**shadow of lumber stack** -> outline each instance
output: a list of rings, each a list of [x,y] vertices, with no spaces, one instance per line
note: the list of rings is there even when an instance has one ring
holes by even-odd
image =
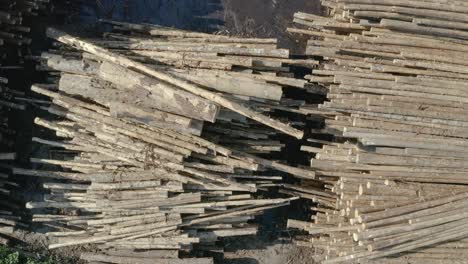
[[[24,22],[32,17],[40,16],[42,11],[46,9],[48,1],[5,0],[0,3],[0,164],[1,168],[0,175],[0,243],[5,244],[8,242],[8,238],[14,237],[16,228],[22,228],[26,226],[21,221],[21,217],[17,216],[21,207],[12,196],[20,188],[16,182],[9,174],[9,169],[11,165],[17,158],[16,149],[17,131],[13,130],[11,125],[14,120],[16,111],[24,111],[29,103],[33,102],[25,96],[24,92],[14,85],[17,71],[19,71],[23,68],[23,64],[30,54],[30,48],[31,41],[30,34],[31,28]]]
[[[317,154],[310,164],[319,180],[323,181],[323,188],[310,188],[302,186],[304,195],[318,202],[312,222],[289,220],[289,226],[307,231],[311,236],[297,242],[301,245],[315,247],[323,252],[319,258],[324,263],[417,263],[464,262],[467,233],[467,152],[468,78],[465,59],[468,46],[466,3],[462,1],[405,1],[340,0],[321,2],[330,9],[330,17],[323,17],[302,13],[295,14],[294,21],[299,27],[289,29],[290,32],[310,36],[306,55],[323,60],[307,79],[327,89],[327,100],[315,109],[315,113],[324,119],[324,128],[311,130],[316,136],[333,135],[332,141],[308,140],[321,145],[303,147]]]
[[[15,131],[9,127],[10,109],[24,110],[25,106],[20,102],[16,102],[14,98],[15,95],[13,91],[8,88],[8,79],[2,78],[2,84],[0,84],[0,91],[2,96],[0,100],[0,142],[1,146],[0,151],[0,166],[4,168],[9,166],[6,164],[13,162],[16,158],[16,154],[14,151],[14,143]],[[11,194],[18,186],[10,177],[6,170],[2,170],[0,174],[0,243],[4,244],[8,243],[8,238],[14,234],[15,228],[20,225],[21,217],[15,216],[16,212],[20,207],[10,198]]]

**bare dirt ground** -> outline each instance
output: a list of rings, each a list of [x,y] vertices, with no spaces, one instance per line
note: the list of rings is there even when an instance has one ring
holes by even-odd
[[[257,237],[246,237],[237,239],[231,243],[225,243],[225,249],[224,260],[217,261],[217,263],[230,264],[314,264],[313,257],[315,253],[313,249],[294,246],[290,241],[279,240],[265,241],[264,239]]]
[[[248,37],[257,37],[278,38],[280,47],[291,49],[294,54],[301,53],[300,46],[297,41],[298,35],[292,36],[286,32],[286,28],[292,25],[293,13],[300,11],[308,13],[319,14],[321,13],[320,5],[318,0],[223,0],[223,12],[224,30],[229,34]]]

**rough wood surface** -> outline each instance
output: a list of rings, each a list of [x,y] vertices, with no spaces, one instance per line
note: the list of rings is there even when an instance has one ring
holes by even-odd
[[[315,169],[318,182],[303,180],[301,185],[285,185],[284,192],[317,202],[311,223],[290,219],[287,226],[307,231],[312,236],[297,240],[300,245],[317,248],[324,253],[316,257],[318,262],[325,263],[417,263],[438,259],[442,262],[459,263],[464,250],[451,244],[466,239],[466,194],[468,182],[466,176],[466,116],[467,110],[466,67],[466,4],[460,1],[338,0],[321,2],[328,8],[328,18],[296,12],[293,21],[299,26],[288,30],[293,33],[317,37],[308,41],[306,52],[308,56],[321,57],[321,64],[306,79],[323,87],[328,98],[309,112],[319,115],[324,125],[312,129],[313,136],[329,136],[330,140],[308,139],[310,145],[302,146],[301,150],[313,153],[310,166]]]
[[[93,244],[100,249],[99,253],[82,254],[82,259],[95,262],[134,263],[213,263],[211,258],[191,259],[178,256],[180,250],[184,256],[197,256],[222,238],[255,235],[259,229],[254,220],[256,216],[267,210],[288,205],[295,197],[270,195],[285,175],[314,180],[315,174],[311,169],[288,164],[286,159],[274,160],[269,157],[278,153],[286,146],[283,131],[301,140],[305,123],[306,115],[298,109],[306,102],[283,91],[289,89],[306,92],[306,81],[295,78],[289,66],[294,65],[309,68],[317,64],[315,60],[290,60],[288,50],[276,49],[276,41],[268,39],[247,39],[191,33],[164,28],[107,21],[117,28],[102,38],[82,40],[53,29],[47,31],[59,48],[40,55],[38,68],[58,77],[53,85],[35,84],[30,89],[44,101],[50,100],[51,105],[41,108],[51,114],[47,118],[37,117],[34,124],[53,132],[57,137],[45,138],[34,137],[33,141],[50,147],[65,155],[46,158],[31,158],[30,162],[48,168],[43,170],[13,168],[11,173],[42,179],[43,199],[27,202],[26,207],[34,210],[33,222],[42,223],[53,229],[46,233],[50,239],[49,249],[80,245]],[[42,210],[49,214],[35,213]]]

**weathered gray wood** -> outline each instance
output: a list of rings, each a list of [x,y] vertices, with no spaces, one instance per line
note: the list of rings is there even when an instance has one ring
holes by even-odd
[[[267,84],[266,82],[251,78],[240,75],[233,77],[227,74],[220,72],[219,73],[196,71],[185,71],[180,73],[176,72],[173,74],[175,75],[193,82],[203,87],[226,93],[242,95],[278,101],[280,100],[283,94],[280,86],[273,84]]]
[[[202,122],[163,112],[156,110],[162,108],[160,102],[150,97],[151,93],[146,90],[135,88],[133,93],[126,93],[111,86],[101,82],[91,77],[79,75],[63,74],[59,84],[60,90],[72,95],[78,95],[92,100],[110,108],[111,114],[115,114],[119,118],[128,118],[133,120],[137,120],[148,125],[154,125],[158,127],[162,127],[166,126],[171,129],[180,131],[186,133],[192,133],[197,135],[201,134]],[[200,117],[195,115],[195,119]]]
[[[0,160],[12,160],[16,159],[16,153],[0,153]]]
[[[43,57],[46,57],[47,61],[47,66],[57,71],[76,74],[87,75],[95,75],[97,72],[99,67],[98,63],[87,60],[70,59],[66,59],[59,55],[49,54],[43,54]]]
[[[149,92],[147,96],[153,101],[152,107],[165,111],[190,117],[194,116],[198,119],[214,122],[216,118],[218,107],[210,102],[204,99],[189,93],[179,90],[175,87],[145,76],[141,74],[108,62],[101,63],[99,70],[99,77],[116,85],[130,91],[142,89],[147,89]]]
[[[208,99],[225,107],[242,114],[259,122],[268,125],[288,134],[292,135],[298,138],[302,138],[303,134],[302,132],[276,120],[269,118],[239,104],[233,102],[221,96],[196,86],[190,84],[183,80],[181,80],[165,73],[156,71],[140,63],[133,61],[87,42],[78,39],[59,31],[53,29],[49,29],[48,32],[49,37],[54,38],[59,41],[69,44],[76,44],[75,47],[79,47],[84,50],[125,67],[130,68],[136,68],[154,77],[175,85],[185,90]]]
[[[299,196],[318,203],[312,224],[290,221],[290,226],[308,231],[311,235],[324,234],[318,238],[305,238],[300,245],[317,246],[323,249],[321,263],[377,263],[391,259],[394,264],[408,261],[407,256],[413,255],[413,259],[428,259],[437,254],[446,261],[459,259],[442,251],[428,253],[449,239],[459,240],[466,236],[463,216],[466,212],[466,176],[465,116],[467,108],[464,98],[466,94],[466,55],[466,34],[463,30],[468,17],[463,12],[467,7],[464,3],[433,0],[423,1],[375,0],[339,0],[321,2],[330,9],[330,17],[325,18],[301,13],[295,14],[294,22],[309,29],[287,29],[289,31],[319,38],[308,41],[306,55],[323,57],[320,68],[305,78],[324,87],[328,100],[310,112],[325,119],[324,129],[312,129],[312,133],[333,135],[333,141],[309,140],[324,146],[303,147],[316,153],[311,162],[319,181],[315,184],[305,180],[296,186],[287,185],[281,192]],[[335,199],[328,200],[312,193],[317,187],[337,195]],[[462,250],[448,247],[447,252],[462,254]]]

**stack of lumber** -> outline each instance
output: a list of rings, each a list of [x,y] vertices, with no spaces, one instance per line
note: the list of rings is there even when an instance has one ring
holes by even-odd
[[[284,206],[296,198],[263,199],[261,191],[278,186],[284,173],[301,178],[314,179],[315,175],[312,170],[289,166],[281,162],[259,157],[252,153],[268,154],[279,150],[284,143],[276,139],[277,130],[301,137],[303,132],[264,114],[276,107],[295,109],[295,103],[282,97],[282,86],[301,86],[304,82],[293,79],[282,64],[289,63],[287,51],[274,48],[274,40],[232,38],[158,28],[163,31],[152,32],[157,38],[120,34],[111,35],[115,40],[83,40],[53,29],[47,30],[48,36],[58,41],[56,49],[43,54],[41,68],[57,78],[57,84],[34,85],[31,90],[50,98],[53,105],[42,108],[58,118],[54,119],[35,118],[35,124],[54,131],[60,139],[33,138],[33,141],[63,150],[62,156],[45,159],[32,158],[31,162],[43,166],[44,170],[13,169],[13,174],[39,177],[45,181],[43,187],[49,191],[42,201],[32,201],[26,205],[33,210],[33,221],[43,223],[53,229],[47,234],[53,238],[49,248],[89,244],[94,244],[101,250],[99,254],[83,253],[82,259],[93,262],[118,263],[212,263],[212,258],[191,259],[182,257],[192,250],[223,252],[223,248],[216,243],[220,238],[256,234],[258,227],[250,221],[267,209]],[[181,51],[164,50],[178,47],[175,42],[180,43]],[[208,53],[198,50],[194,47],[203,47]],[[127,30],[130,24],[122,24],[123,29]]]
[[[0,65],[0,69],[7,68],[16,67],[24,61],[25,56],[29,55],[29,46],[32,40],[29,35],[31,29],[27,23],[32,19],[38,16],[40,12],[46,9],[49,0],[3,0],[0,4],[0,57],[3,62],[6,58],[10,63],[14,62],[14,65]]]
[[[10,181],[8,174],[0,172],[0,244],[5,244],[8,242],[8,238],[13,232],[19,218],[13,215],[14,206],[8,199],[11,192],[11,187],[17,185]],[[4,83],[0,84],[0,91],[2,96],[0,99],[0,163],[9,162],[15,159],[17,153],[11,152],[11,146],[13,145],[13,141],[11,137],[14,133],[11,129],[8,128],[8,122],[9,116],[8,114],[9,108],[6,107],[17,106],[10,102],[10,94],[7,94],[6,86],[7,80],[5,77]]]
[[[104,35],[104,39],[90,40],[91,43],[107,49],[113,53],[121,55],[161,73],[167,75],[190,82],[198,87],[189,87],[185,85],[178,85],[183,89],[215,103],[222,107],[218,116],[203,119],[210,122],[217,120],[216,127],[207,125],[206,131],[210,134],[245,134],[243,138],[254,139],[265,139],[279,131],[297,138],[301,139],[303,135],[301,123],[290,120],[286,117],[270,118],[276,110],[288,112],[299,111],[299,107],[305,103],[301,100],[292,100],[284,96],[288,89],[309,89],[305,81],[295,79],[290,67],[296,65],[304,65],[312,68],[318,62],[314,60],[289,60],[289,51],[284,49],[278,49],[276,39],[246,39],[177,30],[157,26],[139,25],[110,21],[103,21],[114,25],[114,31]],[[245,133],[247,129],[251,133]]]
[[[289,32],[310,35],[306,54],[323,61],[307,78],[310,82],[320,84],[327,92],[327,101],[318,106],[314,114],[323,118],[325,124],[323,128],[310,131],[318,137],[333,136],[331,141],[310,139],[310,145],[303,149],[317,154],[310,162],[323,186],[317,189],[305,187],[303,192],[319,203],[314,209],[313,223],[291,220],[288,226],[307,230],[311,236],[302,238],[299,244],[321,249],[323,253],[318,260],[329,263],[466,263],[467,232],[468,150],[467,142],[468,82],[466,62],[468,18],[466,14],[468,6],[464,1],[337,0],[323,2],[329,9],[329,17],[323,17],[302,13],[295,14],[294,20],[301,28],[290,28]]]
[[[298,67],[314,67],[318,62],[314,60],[294,60],[289,58],[289,51],[277,48],[276,39],[238,38],[194,32],[190,32],[150,25],[141,25],[103,20],[113,26],[113,33],[106,33],[102,39],[90,39],[88,42],[130,59],[151,71],[160,71],[165,76],[158,76],[165,80],[176,78],[187,81],[195,86],[180,83],[174,85],[184,90],[209,100],[220,106],[218,114],[212,109],[207,112],[186,113],[162,106],[158,109],[171,113],[188,117],[193,121],[191,127],[184,130],[191,130],[192,134],[200,135],[202,128],[206,137],[213,141],[250,154],[269,154],[280,151],[285,145],[276,139],[281,132],[299,139],[303,138],[304,117],[308,112],[302,109],[307,102],[287,95],[294,92],[314,93],[316,85],[308,84],[307,81],[294,78],[291,68]],[[42,70],[56,69],[73,72],[75,69],[61,69],[66,64],[61,62],[61,50],[52,50],[43,56],[48,59],[46,65],[37,67]],[[95,55],[87,55],[82,61],[91,64],[96,60]],[[127,72],[115,73],[114,69],[106,68],[125,81]],[[174,100],[171,94],[160,95],[158,100]],[[101,79],[108,80],[115,77],[108,73]],[[127,81],[127,85],[137,82],[137,77]]]
[[[9,77],[11,82],[12,71],[22,68],[21,64],[29,53],[29,47],[32,39],[28,36],[31,28],[26,25],[27,20],[38,15],[38,11],[45,9],[49,0],[2,0],[0,3],[0,164],[10,163],[17,157],[13,150],[15,143],[15,131],[9,127],[11,117],[11,111],[18,110],[25,110],[25,102],[24,93],[17,87],[11,87],[8,79]],[[0,170],[0,244],[8,242],[6,238],[13,234],[14,228],[22,225],[19,221],[19,217],[15,215],[19,207],[10,200],[10,193],[19,185],[10,179],[8,174]]]
[[[1,95],[0,100],[0,145],[1,149],[0,154],[0,160],[14,160],[16,155],[10,152],[4,152],[9,150],[13,148],[14,142],[13,137],[15,132],[9,128],[9,123],[10,113],[11,109],[24,110],[25,106],[15,100],[15,93],[20,93],[14,90],[10,90],[8,87],[8,79],[6,78],[0,77],[0,91]]]
[[[12,162],[16,158],[16,154],[13,150],[15,131],[9,127],[10,109],[17,109],[24,110],[25,106],[19,102],[15,102],[15,91],[8,88],[8,79],[1,77],[0,90],[1,95],[0,100],[0,164]],[[6,173],[0,171],[0,244],[3,244],[7,242],[6,236],[7,237],[12,234],[14,229],[18,224],[19,217],[14,216],[13,212],[17,209],[16,205],[9,200],[9,198],[13,188],[17,187],[17,184],[12,181]]]
[[[8,78],[11,74],[10,70],[15,70],[20,68],[26,56],[29,55],[29,45],[31,44],[30,31],[30,27],[26,26],[26,21],[37,15],[39,11],[45,9],[49,0],[5,0],[0,3],[0,103],[0,160],[10,160],[14,159],[14,154],[8,153],[3,153],[5,149],[9,149],[13,147],[14,142],[11,136],[14,133],[7,127],[9,115],[8,111],[12,109],[17,110],[24,110],[24,93],[14,89],[8,85]]]

